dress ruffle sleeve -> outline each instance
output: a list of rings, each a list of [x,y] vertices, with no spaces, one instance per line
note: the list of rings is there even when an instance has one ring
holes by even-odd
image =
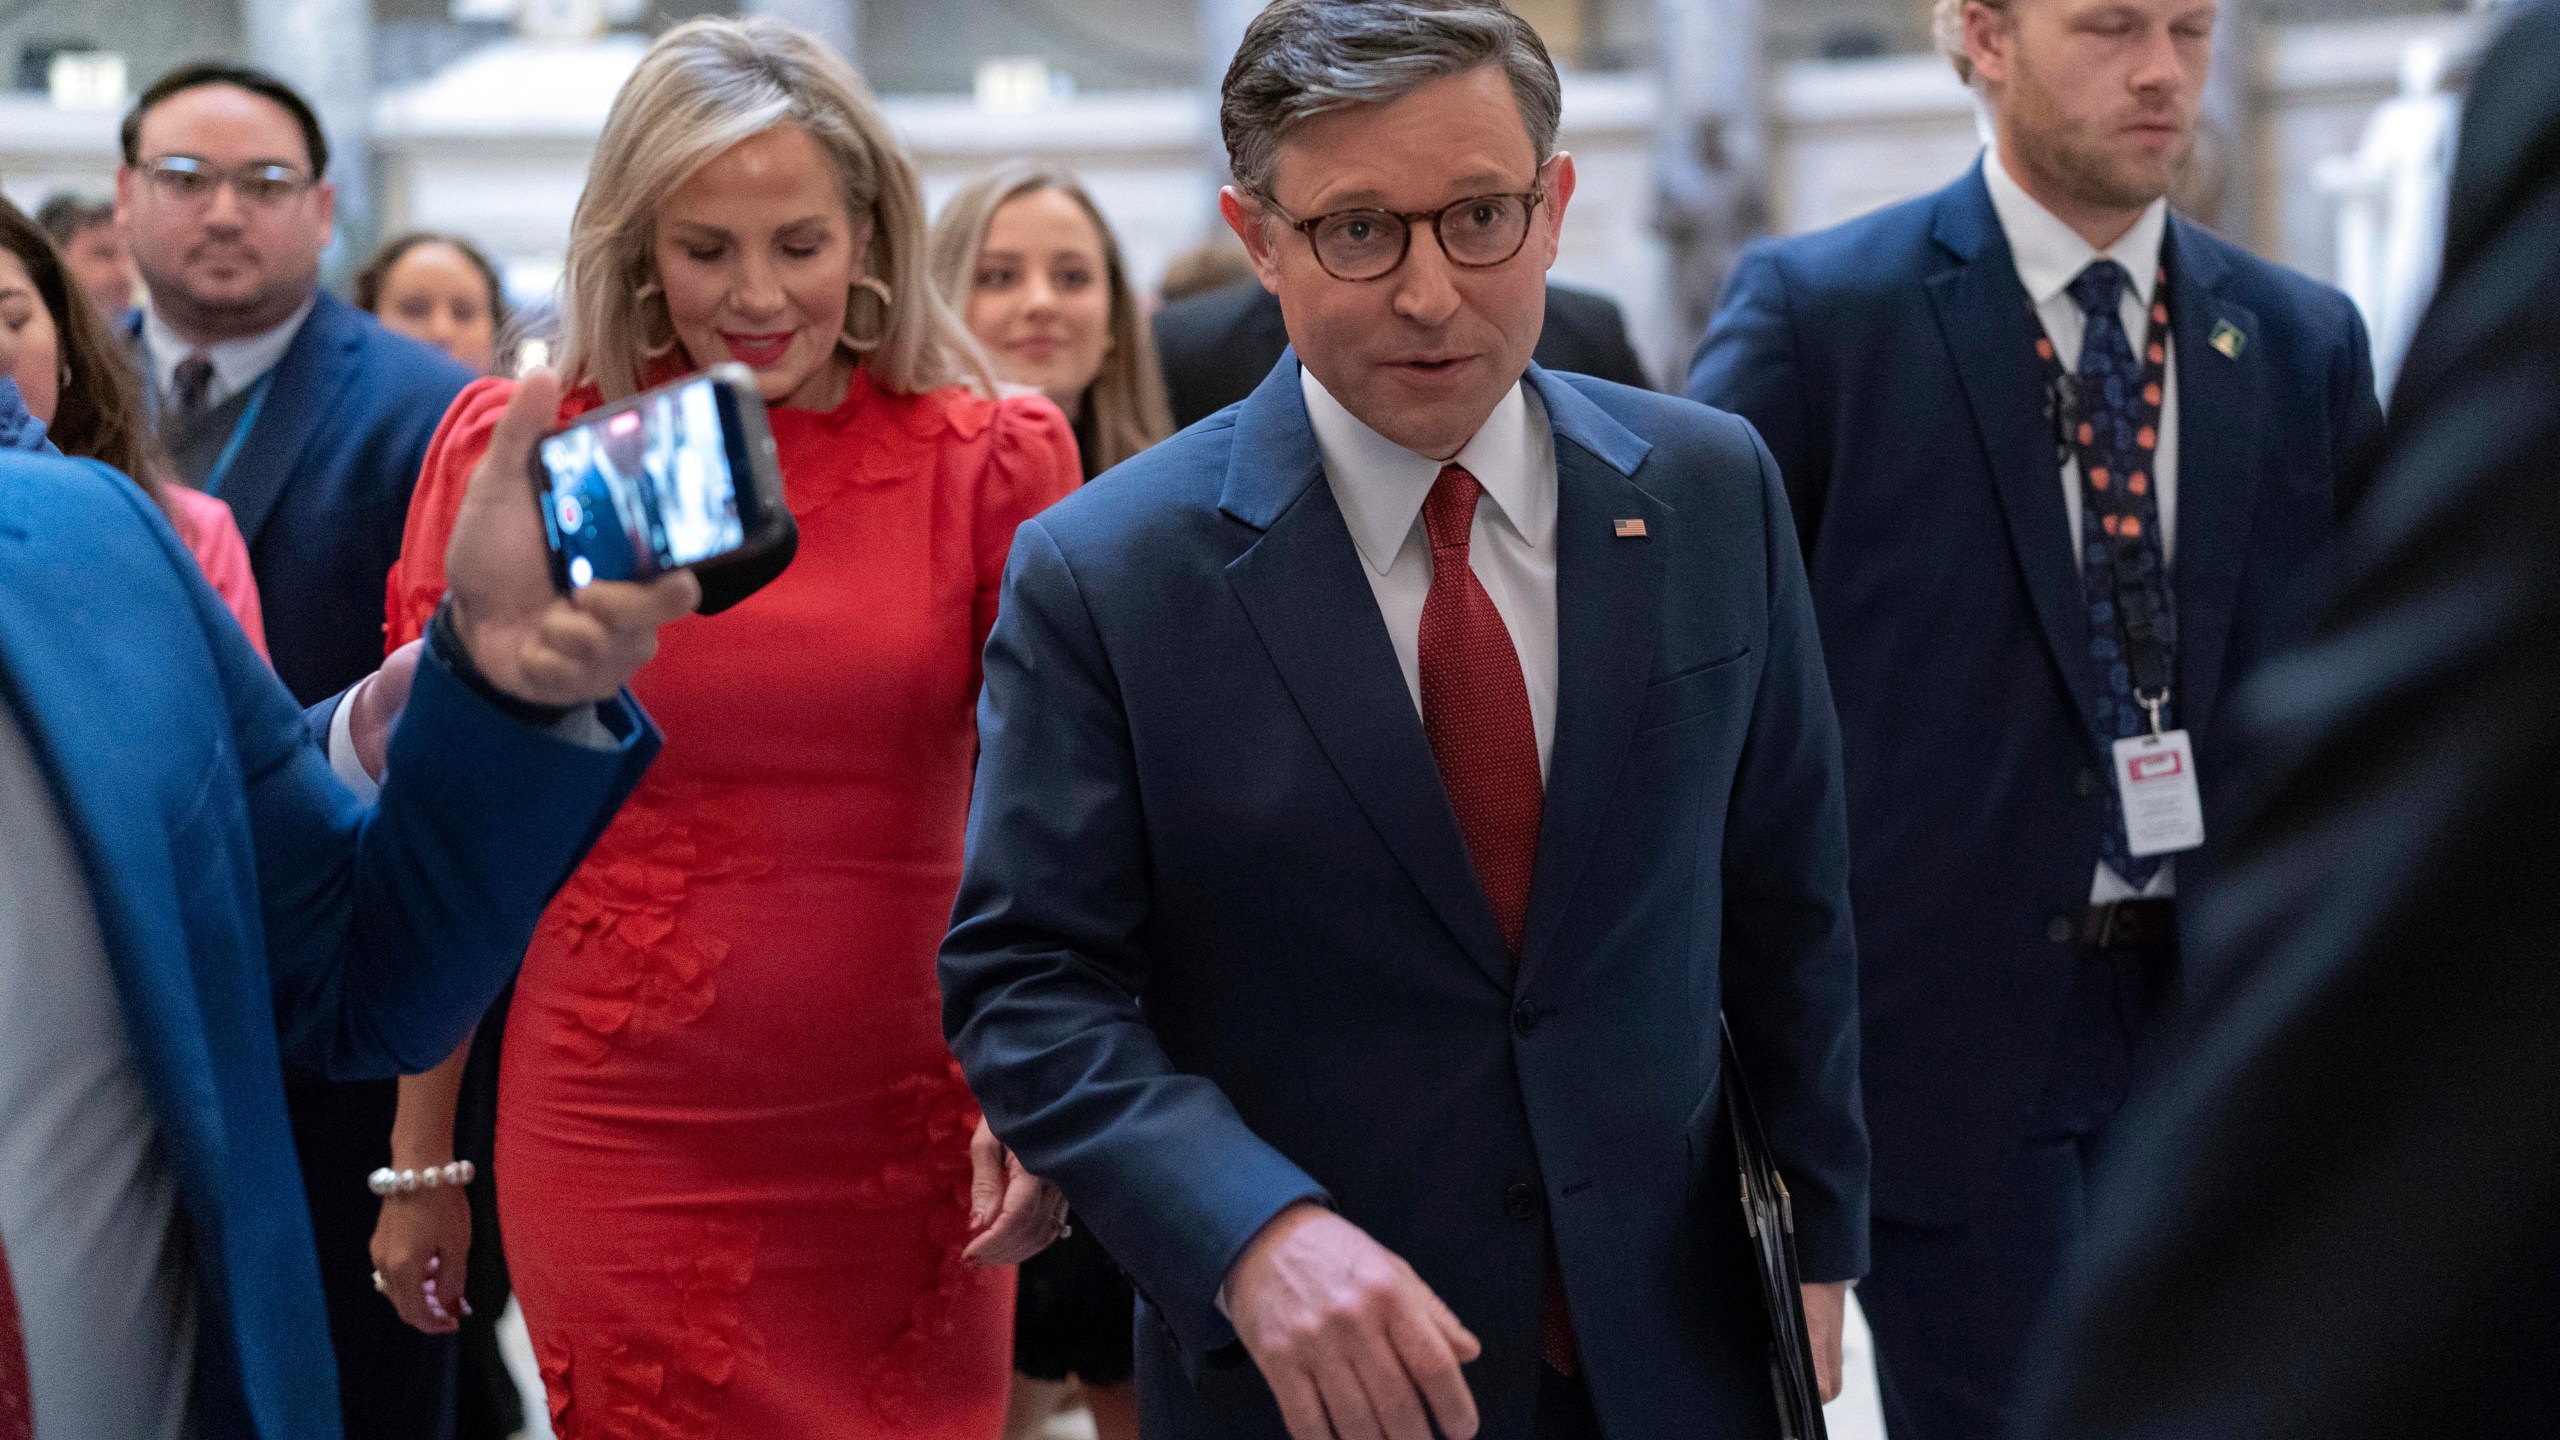
[[[457,396],[431,439],[408,513],[400,554],[386,580],[386,653],[421,636],[446,590],[445,553],[472,473],[489,448],[497,419],[517,389],[514,380],[491,376],[473,382]]]
[[[993,403],[986,461],[977,482],[974,533],[976,564],[975,648],[982,652],[996,616],[1001,582],[1016,531],[1026,521],[1058,501],[1082,483],[1082,467],[1073,432],[1064,415],[1044,395],[1012,395]]]

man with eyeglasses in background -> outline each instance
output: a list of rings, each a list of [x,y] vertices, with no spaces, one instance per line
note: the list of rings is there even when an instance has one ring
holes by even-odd
[[[998,1137],[1061,1190],[1136,1282],[1142,1425],[1151,1440],[1580,1440],[1776,1434],[1767,1327],[1719,1106],[1719,1012],[1728,1019],[1790,1192],[1818,1368],[1834,1387],[1845,1288],[1864,1268],[1866,1183],[1842,770],[1810,598],[1777,469],[1747,423],[1698,404],[1532,364],[1575,165],[1556,145],[1561,88],[1536,32],[1495,0],[1278,0],[1252,21],[1223,85],[1221,124],[1236,179],[1221,199],[1295,345],[1249,398],[1121,466],[1018,530],[985,660],[978,777],[963,881],[941,958],[947,1033]]]
[[[435,425],[472,374],[435,349],[391,333],[320,288],[319,270],[335,221],[326,138],[309,103],[280,79],[249,67],[206,61],[176,68],[146,89],[122,123],[115,209],[148,298],[124,323],[178,478],[228,502],[247,541],[278,678],[306,706],[339,692],[381,665],[385,577],[398,552],[410,497]],[[413,1331],[372,1288],[369,1243],[382,1203],[367,1190],[367,1175],[388,1163],[396,1092],[393,1080],[337,1083],[289,1075],[287,1100],[315,1227],[347,1433],[388,1440],[434,1440],[449,1432],[456,1360],[453,1338]],[[452,1160],[442,1155],[398,1157],[408,1167]]]

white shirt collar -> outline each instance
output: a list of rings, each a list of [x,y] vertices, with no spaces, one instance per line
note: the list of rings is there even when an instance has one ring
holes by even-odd
[[[190,354],[201,348],[213,364],[214,373],[207,404],[217,404],[250,385],[278,364],[316,304],[316,293],[286,320],[267,332],[199,347],[182,338],[147,303],[144,309],[142,331],[150,363],[155,396],[164,404],[173,391],[175,368]]]
[[[2167,200],[2155,200],[2123,237],[2101,252],[2025,191],[2007,169],[1994,144],[1985,154],[1984,175],[1993,205],[2010,246],[2018,274],[2032,301],[2040,307],[2063,295],[2076,277],[2101,256],[2116,260],[2131,275],[2134,293],[2141,305],[2149,306],[2159,270],[2167,216]]]
[[[1390,571],[1413,529],[1444,462],[1410,451],[1381,435],[1346,409],[1302,364],[1301,387],[1324,466],[1347,525],[1366,564],[1380,576]],[[1516,381],[1474,436],[1451,461],[1472,473],[1503,519],[1532,549],[1544,549],[1554,529],[1556,504],[1551,432],[1543,406],[1525,383]]]

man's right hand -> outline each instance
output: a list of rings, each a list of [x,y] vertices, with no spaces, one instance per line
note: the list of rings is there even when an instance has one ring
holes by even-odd
[[[1460,1367],[1480,1355],[1481,1345],[1406,1262],[1330,1209],[1304,1202],[1278,1214],[1250,1243],[1229,1276],[1226,1293],[1231,1322],[1275,1395],[1294,1440],[1434,1440],[1433,1422],[1448,1440],[1471,1440],[1479,1419]]]

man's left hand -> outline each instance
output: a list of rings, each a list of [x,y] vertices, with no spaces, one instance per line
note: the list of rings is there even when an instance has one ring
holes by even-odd
[[[1836,1399],[1843,1388],[1842,1334],[1846,1299],[1850,1287],[1848,1282],[1802,1284],[1802,1300],[1821,1399],[1826,1404]]]
[[[659,628],[697,608],[701,592],[690,571],[676,570],[646,583],[599,581],[563,596],[554,587],[532,474],[534,446],[559,413],[560,383],[546,370],[525,375],[495,426],[489,448],[473,474],[455,522],[445,561],[454,632],[481,673],[501,693],[536,704],[566,707],[609,700],[655,652]]]

